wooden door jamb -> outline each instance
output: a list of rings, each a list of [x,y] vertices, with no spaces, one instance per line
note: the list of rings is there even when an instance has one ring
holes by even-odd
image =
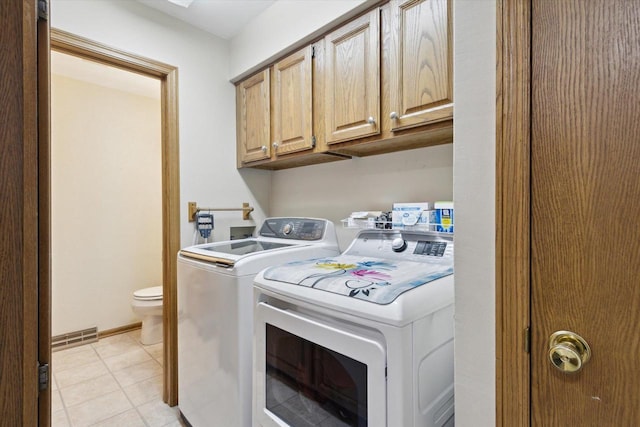
[[[498,0],[497,5],[497,39],[496,150],[496,363],[496,426],[530,426],[530,354],[528,350],[528,329],[530,325],[530,66],[531,34],[531,0]]]

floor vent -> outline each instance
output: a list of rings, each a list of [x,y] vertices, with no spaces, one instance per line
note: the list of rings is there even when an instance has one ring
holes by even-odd
[[[87,344],[98,341],[98,336],[97,327],[93,327],[88,329],[67,333],[52,337],[52,343],[51,345],[52,351],[55,351],[77,346]]]

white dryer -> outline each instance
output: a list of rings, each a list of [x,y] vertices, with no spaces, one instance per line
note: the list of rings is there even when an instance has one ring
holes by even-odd
[[[178,255],[178,378],[179,406],[182,416],[194,427],[252,427],[252,357],[253,311],[252,286],[255,275],[261,270],[269,266],[302,259],[335,256],[339,251],[334,225],[328,220],[309,218],[269,218],[264,221],[257,237],[245,239],[205,244],[182,249]]]
[[[267,427],[298,426],[438,427],[452,426],[454,421],[453,366],[454,296],[453,279],[453,237],[439,233],[374,230],[361,231],[343,255],[295,262],[268,268],[256,276],[254,290],[255,306],[254,425]]]

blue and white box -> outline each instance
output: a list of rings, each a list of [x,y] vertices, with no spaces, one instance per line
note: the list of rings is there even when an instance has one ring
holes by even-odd
[[[454,232],[454,215],[453,202],[449,201],[440,201],[434,203],[434,210],[430,214],[430,224],[432,224],[430,228],[432,231],[452,233]]]
[[[428,212],[431,205],[427,202],[410,202],[406,203],[394,203],[392,213],[392,229],[402,229],[409,228],[413,226],[423,226],[428,227],[429,221],[429,217]]]

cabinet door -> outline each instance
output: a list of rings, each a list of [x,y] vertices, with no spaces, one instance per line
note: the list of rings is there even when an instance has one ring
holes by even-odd
[[[273,147],[276,155],[284,154],[313,148],[312,101],[312,45],[274,64],[272,78],[272,119]]]
[[[268,68],[240,83],[237,88],[238,120],[238,154],[241,163],[255,161],[269,158],[271,154],[270,145],[270,73]]]
[[[380,133],[379,119],[380,113],[380,77],[379,62],[380,52],[379,9],[375,10],[349,23],[325,37],[326,56],[325,93],[325,109],[326,139],[329,144]]]
[[[453,113],[452,62],[452,37],[450,20],[451,16],[450,0],[392,0],[390,25],[392,37],[390,52],[390,86],[391,130],[397,130],[451,118]]]

